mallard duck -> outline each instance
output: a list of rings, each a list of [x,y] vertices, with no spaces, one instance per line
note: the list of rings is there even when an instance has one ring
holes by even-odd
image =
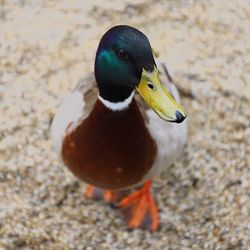
[[[56,150],[63,162],[76,177],[89,184],[85,191],[86,198],[101,199],[114,203],[121,208],[128,228],[141,228],[153,231],[157,230],[159,226],[159,213],[152,192],[152,179],[178,158],[186,141],[186,123],[176,124],[184,121],[187,113],[179,103],[179,94],[164,64],[163,71],[159,73],[148,38],[136,28],[124,25],[113,27],[106,32],[101,39],[96,53],[94,75],[83,79],[74,90],[62,103],[52,123],[52,140]],[[161,82],[165,82],[166,89]]]

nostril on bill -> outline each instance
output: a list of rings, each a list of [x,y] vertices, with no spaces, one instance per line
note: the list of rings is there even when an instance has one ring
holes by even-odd
[[[180,123],[185,120],[186,117],[183,115],[178,111],[175,112],[176,118],[175,122],[178,123]]]

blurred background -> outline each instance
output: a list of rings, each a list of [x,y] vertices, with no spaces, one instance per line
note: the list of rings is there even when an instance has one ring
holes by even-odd
[[[248,0],[197,1],[171,0],[165,1],[149,0],[101,1],[97,0],[87,1],[52,1],[0,0],[0,249],[202,249],[249,249],[250,243],[250,65],[250,5]],[[49,129],[51,121],[62,98],[73,89],[80,79],[93,71],[95,53],[100,37],[108,28],[118,24],[131,25],[143,31],[150,39],[152,47],[157,51],[174,73],[174,78],[183,95],[183,105],[189,113],[189,138],[183,159],[170,167],[168,171],[155,181],[154,185],[162,222],[160,231],[153,234],[139,230],[128,232],[118,211],[113,209],[101,202],[93,202],[83,197],[84,184],[79,182],[66,168],[62,167],[52,149]]]

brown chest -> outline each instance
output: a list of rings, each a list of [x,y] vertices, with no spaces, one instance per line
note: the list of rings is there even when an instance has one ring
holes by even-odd
[[[156,146],[145,125],[143,119],[135,101],[133,100],[129,107],[123,111],[112,111],[108,109],[98,100],[89,116],[71,133],[65,137],[62,148],[62,156],[63,160],[67,166],[76,176],[90,184],[94,185],[101,188],[112,189],[126,188],[139,182],[151,168],[156,155]]]

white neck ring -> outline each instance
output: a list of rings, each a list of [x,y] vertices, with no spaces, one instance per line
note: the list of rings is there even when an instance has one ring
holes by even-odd
[[[129,106],[132,101],[134,95],[134,91],[133,91],[130,96],[123,101],[119,102],[111,102],[102,98],[99,94],[98,97],[98,98],[104,105],[104,106],[113,111],[120,111],[124,110],[129,107]]]

